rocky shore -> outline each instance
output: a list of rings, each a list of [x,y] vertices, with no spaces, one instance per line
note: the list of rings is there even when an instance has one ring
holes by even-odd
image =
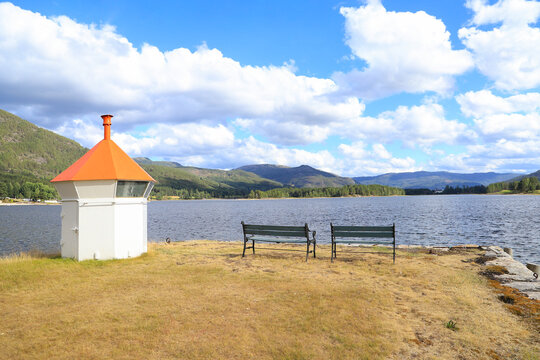
[[[492,275],[494,279],[506,286],[516,289],[531,299],[540,300],[540,280],[534,276],[535,273],[529,269],[522,263],[513,259],[512,256],[507,253],[501,248],[497,246],[490,246],[485,248],[486,266],[498,266],[507,270],[499,274],[495,273]]]

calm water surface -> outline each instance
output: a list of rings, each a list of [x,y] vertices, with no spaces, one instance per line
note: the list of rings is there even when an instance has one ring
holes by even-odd
[[[472,243],[482,245],[496,245],[514,248],[515,257],[523,262],[540,262],[540,223],[537,218],[540,211],[540,196],[456,195],[440,196],[416,196],[315,199],[245,200],[162,201],[149,202],[148,207],[148,241],[161,241],[168,237],[175,241],[194,239],[240,240],[242,236],[240,221],[248,223],[302,225],[307,222],[311,230],[316,230],[318,243],[328,243],[330,239],[329,224],[386,225],[396,224],[398,244],[449,245]],[[0,206],[0,255],[22,251],[37,250],[59,253],[60,233],[60,206]]]

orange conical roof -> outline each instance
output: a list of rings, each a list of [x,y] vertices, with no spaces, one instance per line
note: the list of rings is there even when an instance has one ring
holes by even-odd
[[[104,121],[105,133],[105,138],[97,144],[83,156],[63,172],[54,178],[51,182],[93,180],[125,180],[156,181],[119,147],[115,142],[110,139],[110,122],[111,115],[102,116]]]

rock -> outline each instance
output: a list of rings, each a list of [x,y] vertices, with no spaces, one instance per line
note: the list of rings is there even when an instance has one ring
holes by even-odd
[[[494,278],[502,283],[506,286],[513,288],[523,293],[532,299],[540,300],[540,281],[537,280],[532,269],[530,268],[537,269],[533,264],[529,264],[526,266],[518,261],[514,260],[511,256],[498,246],[490,246],[486,248],[485,257],[495,258],[485,262],[485,266],[500,266],[505,268],[508,270],[508,274],[493,275]]]
[[[504,274],[495,276],[497,280],[503,280],[503,282],[512,281],[534,281],[535,279],[533,272],[527,269],[525,265],[509,257],[501,257],[495,259],[491,261],[486,262],[485,265],[490,266],[494,265],[497,266],[502,266],[508,270],[508,274]]]
[[[531,263],[527,263],[526,266],[526,267],[534,273],[536,274],[536,277],[537,279],[540,274],[540,265]]]
[[[522,292],[540,292],[540,282],[533,282],[519,281],[516,281],[512,282],[508,282],[503,285],[508,286],[518,290]]]

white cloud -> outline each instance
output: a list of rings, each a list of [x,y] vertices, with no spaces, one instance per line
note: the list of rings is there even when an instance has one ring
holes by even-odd
[[[333,80],[295,75],[293,63],[276,66],[243,66],[238,62],[224,56],[218,49],[209,49],[204,44],[195,51],[182,48],[164,52],[153,46],[146,44],[139,50],[111,27],[80,24],[66,17],[49,18],[7,3],[0,3],[0,102],[0,106],[52,129],[73,118],[94,119],[97,114],[107,112],[116,115],[115,120],[119,129],[126,130],[137,124],[195,122],[204,121],[213,124],[225,124],[229,119],[240,118],[250,119],[254,122],[297,123],[307,126],[320,126],[335,121],[341,121],[360,115],[365,106],[355,98],[335,96],[338,88]],[[289,134],[285,138],[290,143],[295,138]],[[293,126],[284,126],[293,132]],[[279,142],[279,136],[272,139]]]
[[[450,35],[442,21],[422,11],[416,13],[387,11],[379,1],[374,0],[358,8],[341,8],[340,12],[346,19],[346,43],[351,49],[354,56],[365,61],[367,65],[366,69],[352,71],[348,73],[335,73],[334,78],[338,84],[350,93],[366,98],[377,98],[400,92],[418,93],[432,91],[443,94],[449,93],[454,85],[453,77],[462,74],[473,66],[471,55],[465,50],[453,50],[449,39]]]
[[[338,145],[339,150],[345,155],[344,159],[340,161],[339,167],[342,169],[342,173],[347,176],[361,176],[378,175],[384,173],[395,172],[416,171],[421,169],[416,166],[416,161],[410,157],[402,158],[395,157],[381,144],[374,144],[371,150],[368,149],[366,144],[360,140],[349,145],[345,144]]]
[[[475,133],[468,129],[467,125],[455,120],[446,120],[444,112],[444,108],[438,104],[431,103],[417,106],[399,106],[396,110],[383,112],[376,117],[363,117],[352,120],[344,124],[341,133],[349,137],[383,142],[400,141],[409,147],[429,147],[438,143],[446,143],[450,144],[462,142],[476,137]]]
[[[461,107],[461,111],[467,116],[473,117],[479,134],[483,135],[485,141],[490,142],[496,142],[499,140],[516,140],[520,139],[523,141],[534,139],[540,139],[540,93],[528,93],[505,97],[498,96],[487,90],[475,92],[469,92],[457,96],[456,99]]]
[[[474,11],[474,16],[471,22],[477,25],[484,25],[504,22],[508,25],[513,26],[520,26],[536,22],[540,14],[540,5],[537,1],[521,0],[500,0],[490,6],[487,0],[466,0],[466,7]]]
[[[132,156],[183,157],[192,156],[196,154],[200,155],[204,158],[211,154],[224,150],[228,151],[235,146],[234,132],[222,125],[211,126],[197,123],[173,124],[159,124],[134,135],[130,133],[115,131],[114,122],[111,131],[111,138],[125,151]],[[76,140],[88,147],[92,147],[103,138],[103,128],[97,122],[91,123],[75,120],[64,123],[61,127],[57,128],[56,132]]]
[[[514,141],[501,139],[493,143],[489,144],[472,145],[468,146],[466,152],[458,154],[451,154],[441,159],[438,165],[439,168],[451,171],[468,172],[484,172],[488,171],[529,173],[540,168],[540,140]]]
[[[462,113],[470,117],[481,117],[489,115],[504,113],[525,112],[532,112],[540,109],[540,93],[533,92],[511,96],[505,98],[495,95],[490,90],[482,90],[477,92],[471,91],[457,96],[456,100],[460,105]]]
[[[540,3],[535,1],[519,0],[500,0],[491,6],[485,0],[469,0],[465,5],[475,12],[472,23],[478,26],[502,23],[502,26],[483,31],[477,27],[461,28],[458,33],[464,44],[473,52],[475,64],[479,71],[493,81],[497,88],[508,91],[534,88],[540,84],[540,29],[528,25],[536,22],[540,15]]]

